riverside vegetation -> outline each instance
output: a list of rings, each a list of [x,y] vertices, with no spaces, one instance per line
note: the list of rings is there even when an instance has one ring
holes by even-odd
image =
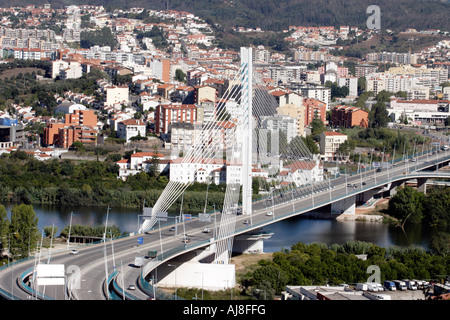
[[[178,295],[189,300],[194,297],[214,300],[225,299],[245,300],[249,299],[270,300],[283,291],[287,285],[338,285],[344,283],[351,285],[361,282],[366,282],[371,274],[367,274],[367,268],[373,264],[380,268],[380,280],[415,279],[442,281],[449,272],[450,260],[448,244],[450,240],[449,235],[444,233],[435,236],[429,252],[417,247],[404,247],[392,246],[388,248],[382,248],[369,242],[357,241],[349,241],[342,244],[335,244],[327,245],[323,243],[304,244],[299,242],[288,249],[273,253],[269,258],[261,259],[236,275],[238,285],[234,290],[215,292],[192,288],[178,288]],[[368,255],[366,260],[361,259],[356,255]],[[442,251],[442,246],[447,247]]]
[[[144,204],[150,207],[156,202],[168,182],[167,176],[143,172],[129,177],[124,181],[117,178],[119,167],[114,161],[84,161],[77,163],[73,161],[53,159],[43,162],[36,159],[19,150],[8,154],[0,155],[0,203],[27,204],[48,204],[64,206],[100,206],[141,208]],[[205,196],[207,185],[195,183],[186,190],[183,201],[183,213],[196,213],[203,212],[205,205]],[[206,211],[212,211],[215,205],[217,209],[221,209],[226,185],[216,185],[212,184],[209,186]],[[173,212],[179,212],[181,204],[181,198],[172,207]]]

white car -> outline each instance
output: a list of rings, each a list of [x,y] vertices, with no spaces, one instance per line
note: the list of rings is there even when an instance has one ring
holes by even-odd
[[[71,255],[75,255],[78,254],[78,250],[74,249],[70,252]]]
[[[212,232],[212,229],[208,227],[206,228],[205,228],[201,231],[204,233],[208,233]]]
[[[266,213],[266,216],[271,216],[274,214],[272,213],[274,212],[270,211]]]

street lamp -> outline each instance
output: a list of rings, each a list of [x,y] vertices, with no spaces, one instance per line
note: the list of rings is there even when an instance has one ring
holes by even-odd
[[[203,289],[204,289],[203,285],[203,281],[204,273],[202,272],[194,272],[197,274],[201,274],[202,276],[202,301],[203,299]]]
[[[175,277],[175,300],[178,300],[177,293],[177,273],[176,269],[177,267],[176,265],[168,264],[169,267],[174,267]]]
[[[71,212],[70,217],[69,232],[67,242],[67,250],[69,250],[70,236],[71,232],[72,216],[74,215],[73,212]]]

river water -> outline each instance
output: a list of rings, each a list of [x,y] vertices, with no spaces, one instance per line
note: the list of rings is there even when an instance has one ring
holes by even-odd
[[[289,248],[297,242],[308,243],[320,242],[328,244],[336,243],[340,244],[350,241],[356,240],[370,242],[385,248],[392,246],[408,246],[413,245],[422,247],[427,250],[432,236],[440,231],[450,232],[449,228],[435,228],[419,225],[407,225],[405,234],[399,227],[384,223],[314,219],[297,216],[265,227],[263,231],[275,233],[272,237],[264,242],[264,252],[274,252]],[[101,207],[76,207],[76,208],[39,205],[33,205],[34,209],[39,220],[38,227],[40,231],[45,227],[54,225],[57,229],[56,236],[64,227],[69,225],[72,212],[72,225],[85,225],[89,226],[104,225],[107,217],[107,208]],[[122,232],[136,232],[138,228],[138,219],[142,212],[137,209],[123,208],[110,208],[108,216],[108,225],[117,225]],[[12,206],[6,206],[8,213]]]

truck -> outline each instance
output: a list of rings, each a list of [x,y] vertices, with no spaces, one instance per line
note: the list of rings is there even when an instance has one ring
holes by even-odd
[[[389,281],[388,280],[384,281],[384,287],[388,290],[392,291],[396,291],[396,287],[394,282],[393,281]]]
[[[368,290],[368,288],[367,283],[357,283],[355,288],[356,290],[360,290],[364,291]]]
[[[412,290],[417,290],[417,288],[416,284],[414,280],[404,280],[404,281],[406,285],[407,289]]]
[[[135,257],[134,266],[138,267],[142,267],[144,264],[144,257],[140,256],[136,256],[138,257]]]
[[[367,290],[373,292],[378,292],[379,290],[378,284],[376,283],[369,282],[368,284],[367,282]]]
[[[397,289],[397,290],[401,290],[402,291],[407,290],[407,289],[406,285],[404,281],[396,280],[392,281],[394,282]]]

